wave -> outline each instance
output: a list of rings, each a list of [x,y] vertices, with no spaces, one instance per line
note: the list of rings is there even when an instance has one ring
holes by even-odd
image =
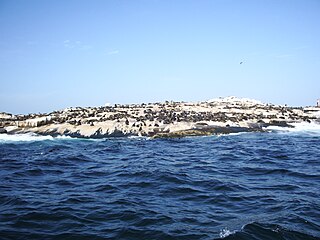
[[[263,129],[269,132],[284,133],[295,133],[299,134],[302,133],[314,135],[320,135],[320,124],[314,122],[308,123],[303,122],[299,123],[291,123],[290,125],[294,126],[292,128],[288,127],[270,126],[269,126]]]
[[[63,135],[59,135],[54,137],[49,135],[39,135],[35,133],[25,133],[23,134],[0,134],[0,143],[17,142],[33,142],[37,141],[56,140],[74,140],[93,141],[102,142],[108,139],[110,138],[98,138],[100,139],[94,138],[80,138]],[[151,139],[146,137],[140,136],[132,136],[128,137],[112,137],[112,139],[121,139],[125,138],[135,140],[147,140]]]
[[[148,137],[142,136],[128,136],[128,139],[135,139],[140,140],[144,140],[148,139]]]
[[[245,131],[243,132],[238,132],[225,134],[218,135],[221,136],[237,136],[246,134],[250,134],[252,132]]]
[[[315,240],[320,238],[304,233],[292,230],[287,229],[279,225],[275,224],[263,224],[254,222],[249,224],[244,225],[240,231],[231,231],[225,228],[220,231],[220,239],[229,240],[247,240],[251,239],[258,240],[271,240],[275,239],[284,240],[288,239],[303,240]]]
[[[0,142],[15,142],[19,141],[23,142],[38,141],[48,140],[52,140],[54,138],[51,136],[43,136],[32,133],[28,133],[24,134],[16,134],[12,135],[8,134],[0,134]]]
[[[54,137],[47,135],[46,136],[40,135],[33,133],[27,133],[23,134],[0,134],[0,143],[13,142],[28,142],[41,141],[59,139],[74,139],[70,137],[62,135],[60,136]]]

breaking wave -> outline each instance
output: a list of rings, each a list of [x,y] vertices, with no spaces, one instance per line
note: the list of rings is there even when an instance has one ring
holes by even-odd
[[[320,135],[320,124],[314,122],[308,123],[303,123],[305,122],[301,123],[291,123],[290,125],[294,126],[292,127],[287,127],[271,126],[264,128],[267,131],[279,133],[286,133],[303,134]]]
[[[54,138],[50,136],[42,136],[32,133],[27,133],[25,134],[16,134],[12,135],[8,134],[0,134],[0,142],[15,142],[20,141],[25,142],[36,141],[51,140]]]
[[[46,140],[63,139],[72,139],[71,137],[62,135],[62,136],[53,137],[48,135],[46,136],[40,135],[33,133],[26,133],[24,134],[0,134],[0,143],[3,142],[25,142],[42,141]]]

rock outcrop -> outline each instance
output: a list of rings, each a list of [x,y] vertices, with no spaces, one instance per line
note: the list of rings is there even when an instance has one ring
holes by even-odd
[[[184,102],[172,102],[124,105],[119,105],[99,107],[93,107],[81,108],[83,107],[69,108],[47,114],[14,115],[5,113],[0,113],[0,129],[10,134],[31,132],[43,135],[65,135],[73,137],[94,138],[116,137],[123,136],[146,136],[155,138],[164,137],[173,137],[196,136],[248,131],[264,131],[264,128],[270,126],[280,126],[291,127],[291,123],[304,122],[319,121],[319,112],[315,111],[307,111],[302,108],[298,108],[269,104],[265,104],[255,100],[228,97],[224,98],[215,99],[203,102],[192,103]]]

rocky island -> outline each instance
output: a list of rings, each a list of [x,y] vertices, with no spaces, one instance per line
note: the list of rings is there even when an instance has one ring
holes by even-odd
[[[0,133],[12,134],[33,133],[44,135],[56,136],[63,135],[72,137],[89,138],[99,138],[129,136],[145,136],[155,138],[163,138],[220,134],[256,131],[264,132],[266,127],[271,126],[294,127],[290,124],[302,122],[315,122],[320,123],[320,108],[314,107],[307,108],[282,106],[264,103],[254,100],[242,98],[230,97],[225,98],[220,98],[207,101],[194,103],[184,102],[172,102],[140,104],[106,106],[102,107],[74,107],[45,114],[16,115],[5,113],[0,113]]]

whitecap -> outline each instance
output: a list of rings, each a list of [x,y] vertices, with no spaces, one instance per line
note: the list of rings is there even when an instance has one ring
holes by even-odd
[[[60,135],[53,137],[49,135],[44,136],[33,133],[26,133],[22,134],[0,134],[0,143],[11,142],[30,142],[35,141],[54,140],[58,140],[56,141],[65,140],[77,140],[96,141],[102,141],[106,140],[104,138],[100,139],[88,138],[78,138],[64,135]]]
[[[24,134],[12,134],[14,135],[6,134],[0,134],[0,142],[22,142],[39,141],[47,140],[51,140],[54,138],[51,136],[43,136],[32,133],[28,133]]]
[[[59,139],[75,139],[71,137],[69,137],[71,136],[60,135],[54,138]]]
[[[133,136],[128,136],[128,139],[144,140],[147,140],[148,137],[143,136],[139,136],[131,135]]]
[[[231,231],[227,228],[223,228],[220,232],[219,234],[220,238],[224,238],[234,233],[234,231]]]
[[[233,133],[225,134],[227,136],[235,136],[251,133],[249,132],[237,132]]]
[[[309,123],[303,122],[299,123],[291,123],[290,125],[294,126],[292,128],[288,127],[270,126],[269,126],[263,129],[271,132],[286,133],[295,133],[297,134],[302,133],[316,135],[320,135],[320,124],[313,122]]]

